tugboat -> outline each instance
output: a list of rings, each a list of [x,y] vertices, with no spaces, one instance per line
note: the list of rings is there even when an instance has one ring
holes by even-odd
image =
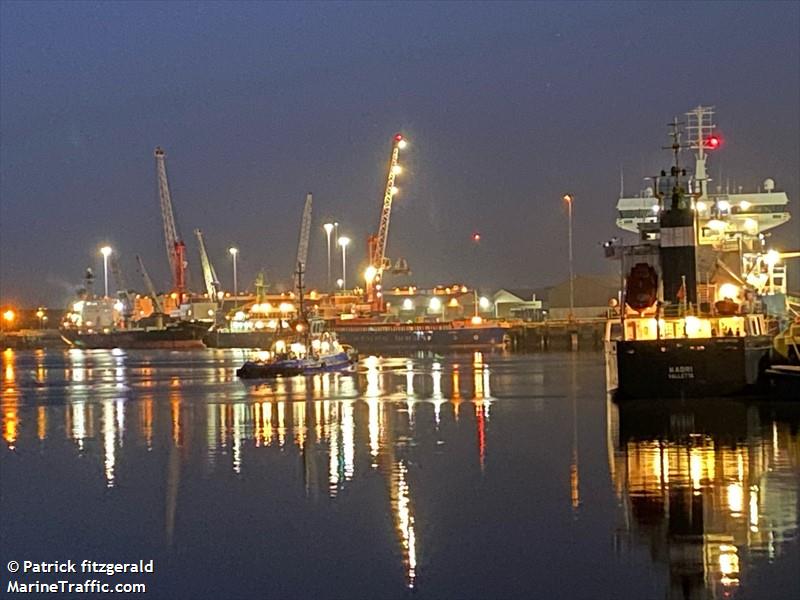
[[[763,374],[768,366],[772,339],[768,332],[768,321],[756,282],[758,273],[751,267],[748,274],[742,266],[764,264],[764,239],[755,220],[735,218],[751,204],[743,200],[733,207],[726,197],[707,194],[706,151],[719,147],[719,138],[714,135],[710,107],[699,107],[688,113],[689,142],[682,146],[677,118],[671,132],[674,166],[655,178],[655,191],[645,195],[651,203],[651,216],[639,221],[640,242],[632,246],[617,246],[615,254],[626,277],[619,316],[606,324],[605,347],[607,388],[618,399],[680,397],[717,397],[745,393],[763,382]],[[679,165],[679,151],[688,148],[696,151],[696,167],[692,178],[686,181],[686,170]]]
[[[323,319],[308,320],[304,306],[303,265],[298,263],[299,319],[291,325],[291,336],[278,336],[264,360],[251,360],[246,362],[236,371],[236,375],[243,379],[259,379],[312,374],[323,372],[348,370],[359,359],[353,347],[340,344],[334,331],[326,331]]]

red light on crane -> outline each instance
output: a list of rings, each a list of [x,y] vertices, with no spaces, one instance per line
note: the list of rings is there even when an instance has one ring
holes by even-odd
[[[397,141],[401,141],[403,138],[402,134],[398,133],[399,134],[396,134],[394,139]]]
[[[476,243],[480,242],[481,238],[481,234],[478,232],[474,232],[471,237],[472,237],[472,241]]]
[[[721,144],[721,138],[716,135],[711,135],[704,140],[704,147],[710,150],[717,149]]]

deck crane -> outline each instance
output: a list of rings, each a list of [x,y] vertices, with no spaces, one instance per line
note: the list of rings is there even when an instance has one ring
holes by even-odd
[[[117,288],[117,297],[123,304],[123,317],[126,321],[131,318],[133,309],[132,292],[128,289],[119,261],[119,256],[117,252],[112,252],[109,257],[111,270],[115,280]]]
[[[167,252],[173,279],[174,289],[177,294],[178,305],[182,304],[186,291],[186,250],[184,242],[179,237],[175,222],[166,171],[164,149],[156,147],[155,154],[160,202]]]
[[[393,197],[399,191],[395,184],[395,178],[402,170],[399,164],[399,151],[405,147],[407,143],[402,134],[398,133],[393,138],[392,148],[382,208],[380,218],[378,233],[368,238],[368,249],[369,263],[365,275],[367,299],[373,311],[380,312],[383,307],[381,288],[381,282],[383,271],[391,267],[391,262],[386,255],[386,250]]]
[[[153,303],[154,312],[159,314],[163,313],[163,308],[153,283],[148,273],[140,256],[136,255],[139,271],[143,279],[149,295]]]
[[[302,215],[295,266],[301,265],[304,270],[307,261],[312,215],[312,193],[309,192],[306,197],[305,203]]]
[[[197,238],[200,254],[202,269],[207,293],[210,301],[218,302],[219,298],[219,294],[221,287],[214,268],[209,259],[204,241],[203,235],[201,229],[195,229],[194,232]]]

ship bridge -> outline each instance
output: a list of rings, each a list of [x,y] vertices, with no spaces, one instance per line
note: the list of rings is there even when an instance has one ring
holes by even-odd
[[[704,198],[694,203],[694,207],[697,213],[700,243],[711,243],[723,236],[740,233],[748,235],[757,235],[789,221],[788,198],[786,192],[770,189],[774,184],[771,180],[767,180],[764,187],[770,191],[727,193],[722,192],[710,193]],[[657,198],[650,187],[635,197],[620,197],[617,203],[618,215],[616,221],[617,226],[624,230],[638,234],[642,229],[642,225],[658,223],[660,209]]]

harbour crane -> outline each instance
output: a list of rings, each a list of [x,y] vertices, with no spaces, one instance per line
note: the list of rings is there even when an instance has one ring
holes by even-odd
[[[155,154],[160,202],[167,253],[173,279],[173,284],[178,300],[178,305],[182,304],[186,291],[186,248],[178,233],[175,221],[166,171],[164,149],[156,147]]]
[[[149,295],[153,303],[154,312],[161,314],[164,311],[153,283],[148,273],[140,256],[136,254],[136,258],[138,265],[140,274],[141,274]]]
[[[405,147],[407,143],[402,134],[398,133],[393,138],[392,148],[378,231],[376,235],[371,235],[368,239],[368,249],[369,263],[365,275],[367,299],[373,311],[380,312],[383,306],[381,288],[381,281],[384,270],[392,268],[391,261],[386,255],[386,250],[393,197],[398,191],[395,181],[396,176],[402,172],[399,162],[399,151]]]
[[[195,229],[194,232],[197,238],[199,249],[204,280],[209,300],[217,302],[219,298],[219,294],[221,287],[214,268],[209,259],[204,241],[203,235],[201,229]]]
[[[301,265],[304,270],[307,262],[312,216],[312,193],[309,192],[306,197],[305,203],[302,215],[299,236],[297,254],[295,266]]]

